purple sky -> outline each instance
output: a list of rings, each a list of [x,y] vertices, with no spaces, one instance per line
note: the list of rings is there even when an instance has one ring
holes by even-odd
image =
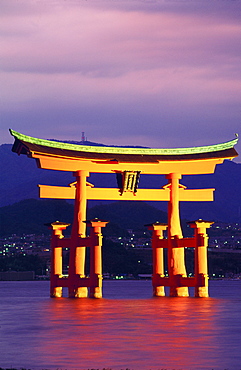
[[[1,102],[0,143],[12,143],[13,139],[8,132],[9,128],[31,136],[49,139],[81,140],[81,131],[85,132],[88,140],[112,145],[140,145],[152,147],[175,147],[208,145],[233,139],[236,132],[241,135],[241,0],[201,0],[197,1],[145,0],[1,0],[0,5]],[[241,153],[241,139],[236,148]]]

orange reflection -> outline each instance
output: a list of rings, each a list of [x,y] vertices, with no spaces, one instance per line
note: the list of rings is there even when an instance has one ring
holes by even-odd
[[[202,369],[206,367],[215,366],[215,360],[207,355],[209,351],[216,351],[218,344],[213,340],[215,307],[215,299],[177,298],[163,297],[159,298],[134,300],[92,300],[88,299],[72,300],[63,298],[51,301],[40,320],[49,321],[49,332],[45,334],[44,338],[39,338],[38,354],[43,356],[47,366],[52,363],[57,367],[76,368],[81,369],[109,367],[113,369],[129,368],[134,369],[157,369],[163,367],[177,369],[183,368],[188,369]]]

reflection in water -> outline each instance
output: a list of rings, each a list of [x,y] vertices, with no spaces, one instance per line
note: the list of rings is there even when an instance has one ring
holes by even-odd
[[[147,298],[151,290],[149,282],[138,282],[131,282],[135,290],[132,293],[134,299],[110,299],[94,300],[86,298],[82,299],[69,299],[65,298],[53,299],[38,297],[33,299],[8,297],[5,308],[1,310],[5,315],[5,324],[12,319],[12,325],[3,325],[4,340],[0,343],[5,351],[0,366],[12,366],[38,368],[91,369],[101,369],[107,367],[114,369],[171,369],[240,369],[241,357],[238,346],[241,338],[241,334],[238,325],[241,315],[241,300],[234,297],[228,300],[223,298],[171,298],[167,297]],[[116,293],[117,282],[107,282],[106,296],[113,297]],[[146,298],[137,299],[139,290],[140,295],[146,293]],[[127,288],[126,282],[123,282],[123,287]],[[19,311],[19,320],[15,318]],[[15,307],[10,303],[15,300]],[[234,330],[231,334],[229,327]]]
[[[91,301],[87,299],[68,302],[68,307],[65,300],[55,300],[46,312],[43,321],[49,320],[55,327],[57,340],[50,345],[49,341],[41,341],[40,353],[44,352],[49,357],[57,358],[61,352],[61,360],[58,366],[67,366],[71,362],[82,367],[95,367],[106,366],[114,368],[132,367],[139,369],[153,367],[171,367],[198,368],[201,360],[200,368],[210,365],[210,356],[205,364],[205,351],[218,352],[217,343],[212,341],[213,323],[213,318],[215,314],[215,300],[175,299],[161,298],[161,301],[157,299],[139,300],[114,300]]]

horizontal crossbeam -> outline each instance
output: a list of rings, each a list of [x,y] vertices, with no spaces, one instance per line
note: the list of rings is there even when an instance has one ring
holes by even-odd
[[[156,277],[155,286],[166,286],[168,287],[174,285],[180,287],[201,287],[205,286],[205,279],[208,278],[203,275],[205,274],[198,274],[197,276],[193,277],[184,277],[179,275],[175,275],[171,277],[173,278],[167,277]]]
[[[134,194],[131,192],[126,192],[121,195],[118,188],[95,188],[87,187],[86,190],[87,195],[87,199],[92,200],[119,200],[156,201],[170,201],[170,191],[168,188],[162,189],[140,189]],[[39,185],[40,198],[65,199],[75,199],[75,187],[64,187],[43,185]],[[179,201],[213,201],[213,193],[215,189],[187,189],[179,188]]]
[[[94,275],[91,279],[91,277],[87,277],[83,278],[77,275],[75,277],[75,283],[77,287],[100,287],[102,284],[102,276],[98,275]],[[54,277],[54,286],[57,287],[67,287],[71,286],[71,281],[69,277],[63,277],[56,275]]]

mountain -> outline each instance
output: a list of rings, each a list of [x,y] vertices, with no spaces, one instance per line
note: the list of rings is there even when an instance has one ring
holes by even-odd
[[[221,165],[217,165],[215,173],[210,175],[203,175],[183,176],[181,183],[189,188],[216,188],[214,202],[181,202],[181,217],[190,220],[199,218],[227,222],[241,222],[241,165],[227,160]],[[34,159],[30,159],[23,155],[19,156],[11,151],[12,144],[4,144],[0,146],[0,169],[1,173],[0,192],[0,207],[10,205],[25,199],[33,198],[38,200],[38,184],[55,185],[65,186],[74,181],[73,173],[38,169]],[[167,183],[165,176],[153,175],[141,175],[139,188],[159,188]],[[116,181],[115,174],[92,174],[88,180],[96,186],[103,187],[116,187]],[[167,210],[167,202],[150,202],[149,204],[163,211]],[[109,202],[88,201],[90,206],[105,204]]]
[[[73,206],[64,200],[46,200],[26,199],[14,204],[0,208],[0,237],[14,234],[18,235],[27,234],[35,234],[39,235],[44,234],[49,234],[48,228],[44,224],[56,221],[60,221],[68,223],[72,223],[73,213]]]
[[[214,197],[214,202],[189,202],[191,203],[183,202],[181,208],[183,217],[193,219],[201,218],[228,222],[241,222],[241,165],[226,159],[223,164],[216,166],[216,172],[212,175],[184,176],[182,183],[190,188],[215,188]]]
[[[12,204],[21,200],[31,198],[38,199],[38,184],[54,184],[65,185],[73,181],[73,177],[71,173],[56,171],[51,171],[42,169],[38,169],[34,159],[30,159],[26,156],[22,155],[19,156],[11,151],[12,145],[10,144],[4,144],[0,146],[0,169],[1,173],[0,190],[0,207]]]
[[[45,234],[49,235],[50,232],[44,224],[53,222],[58,220],[59,221],[72,224],[74,209],[73,205],[68,203],[64,200],[54,200],[50,199],[46,200],[26,199],[12,205],[6,206],[0,208],[0,237],[7,236],[14,234],[18,235],[27,234],[36,234],[38,235]],[[147,231],[144,225],[158,221],[161,222],[167,222],[167,217],[166,213],[151,206],[143,202],[123,202],[119,201],[104,205],[97,205],[89,209],[87,213],[87,219],[98,218],[105,220],[110,221],[106,228],[103,230],[103,234],[108,235],[124,236],[128,234],[126,229],[143,230]],[[71,225],[64,234],[70,234]]]

